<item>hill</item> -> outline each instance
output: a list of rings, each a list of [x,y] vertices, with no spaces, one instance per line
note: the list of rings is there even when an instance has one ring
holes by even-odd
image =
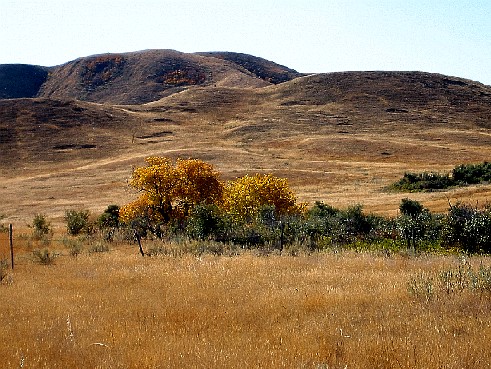
[[[44,67],[20,64],[0,64],[0,99],[21,98],[31,98],[37,96],[41,87],[47,81],[49,68]]]
[[[96,55],[82,58],[49,69],[36,66],[8,65],[0,66],[0,98],[11,98],[34,97],[64,99],[74,99],[93,102],[117,104],[139,104],[149,102],[183,90],[191,86],[207,86],[262,87],[274,83],[284,82],[300,75],[298,72],[270,61],[244,54],[230,53],[184,53],[172,50],[146,50],[138,52]]]
[[[116,98],[102,91],[114,82],[98,86],[90,97],[102,96],[98,103],[49,98],[0,100],[0,151],[7,153],[0,164],[0,194],[5,200],[1,211],[14,221],[30,219],[39,211],[60,220],[66,208],[87,208],[100,212],[110,203],[122,204],[136,196],[125,186],[133,165],[142,165],[145,156],[196,157],[213,163],[226,179],[247,173],[270,172],[287,178],[303,202],[321,200],[336,206],[363,203],[366,210],[395,216],[402,195],[384,192],[384,187],[402,176],[405,171],[449,170],[458,164],[488,160],[491,156],[491,87],[473,81],[441,75],[417,72],[348,72],[302,76],[277,84],[257,78],[244,67],[232,63],[207,82],[168,90],[161,99],[142,104],[113,105],[103,100],[127,97],[121,88]],[[485,202],[491,198],[491,186],[482,185],[449,191],[409,195],[437,212],[446,210],[449,201]],[[208,63],[224,63],[218,56],[206,56]],[[197,61],[205,56],[194,55]],[[42,89],[46,94],[48,83]]]
[[[294,70],[267,60],[265,59],[242,53],[226,52],[207,52],[205,53],[198,53],[199,55],[210,56],[229,61],[241,66],[258,77],[271,83],[276,84],[288,81],[300,76],[302,75]]]

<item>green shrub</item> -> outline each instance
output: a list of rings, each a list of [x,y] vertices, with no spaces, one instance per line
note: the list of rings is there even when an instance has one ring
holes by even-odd
[[[50,265],[54,263],[56,258],[58,257],[58,254],[52,252],[51,253],[49,249],[45,249],[41,250],[35,250],[33,251],[33,255],[36,261],[41,264],[46,265]]]
[[[96,242],[89,248],[89,253],[102,253],[109,252],[109,247],[107,243],[100,241]]]
[[[34,218],[32,223],[33,233],[33,238],[39,240],[43,239],[52,234],[51,225],[49,221],[47,219],[45,215],[41,214],[37,214]]]
[[[455,186],[466,186],[472,184],[486,183],[491,181],[491,163],[485,162],[477,164],[465,164],[454,167],[451,174],[442,174],[434,172],[412,173],[405,173],[403,177],[398,181],[392,184],[387,188],[390,190],[408,192],[427,191],[440,190]]]
[[[71,256],[76,257],[82,253],[83,251],[83,242],[79,239],[74,239],[64,238],[63,241],[64,246],[69,250],[70,257]]]
[[[227,220],[225,216],[216,205],[203,203],[194,206],[187,220],[186,232],[188,236],[193,239],[198,239],[202,240],[206,239],[223,240],[226,238],[227,228]]]
[[[491,163],[487,162],[476,164],[470,164],[460,165],[454,168],[452,174],[453,180],[460,185],[477,184],[491,181]]]
[[[487,206],[483,209],[478,209],[467,204],[458,203],[451,206],[447,215],[445,221],[442,239],[444,243],[448,246],[458,247],[466,252],[473,253],[487,253],[491,252],[491,207]]]
[[[425,249],[430,245],[432,249],[436,245],[441,237],[444,219],[444,216],[431,214],[427,209],[423,209],[418,215],[400,215],[396,220],[397,227],[399,235],[406,243],[407,247],[412,249],[414,251]]]
[[[71,235],[77,235],[84,231],[89,231],[89,218],[90,212],[87,210],[79,210],[81,211],[73,210],[67,210],[65,213],[65,220],[67,224],[67,232]]]
[[[412,192],[429,191],[446,189],[456,184],[448,174],[441,174],[434,172],[424,172],[422,173],[404,173],[403,178],[389,186],[390,190],[405,192]]]
[[[119,206],[115,205],[109,205],[105,211],[101,214],[97,220],[97,227],[101,230],[103,237],[106,241],[112,241],[114,237],[116,230],[120,228],[119,217]]]
[[[408,216],[415,217],[419,215],[423,212],[424,208],[422,204],[415,200],[411,200],[407,198],[403,198],[405,199],[402,199],[400,204],[399,209],[402,215],[406,215]]]

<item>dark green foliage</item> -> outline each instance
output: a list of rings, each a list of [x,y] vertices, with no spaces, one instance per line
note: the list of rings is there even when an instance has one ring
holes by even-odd
[[[431,214],[427,209],[423,209],[419,214],[411,216],[412,215],[402,215],[398,217],[396,221],[398,230],[399,237],[405,241],[407,246],[408,247],[415,251],[420,249],[422,245],[426,245],[428,242],[432,243],[436,242],[440,239],[442,227],[442,216]]]
[[[444,248],[461,250],[471,253],[491,253],[491,205],[480,210],[467,205],[459,204],[450,207],[448,214],[433,214],[417,201],[405,198],[400,203],[400,215],[395,218],[388,218],[364,213],[361,205],[352,206],[346,209],[338,209],[320,202],[316,203],[302,215],[288,216],[279,216],[273,206],[263,206],[255,218],[241,221],[233,220],[215,205],[200,204],[190,209],[190,214],[187,220],[169,224],[156,225],[144,218],[135,219],[130,226],[132,238],[137,234],[140,239],[151,234],[151,238],[182,242],[196,242],[196,250],[201,250],[203,242],[215,249],[221,244],[227,249],[232,245],[237,249],[247,249],[256,248],[266,251],[278,250],[282,252],[294,252],[298,249],[310,252],[315,250],[347,248],[358,250],[367,250],[391,253],[402,248],[415,252],[440,251]]]
[[[441,190],[456,186],[466,186],[472,184],[486,183],[491,181],[491,163],[485,162],[477,164],[464,164],[455,167],[451,174],[442,174],[433,172],[415,173],[405,173],[403,178],[389,186],[390,190],[406,192],[428,191]]]
[[[460,165],[454,168],[452,174],[453,180],[457,183],[461,185],[476,184],[491,181],[491,163],[487,162],[485,162],[478,164],[474,164]]]
[[[132,220],[128,225],[131,235],[132,240],[135,237],[140,238],[140,239],[148,236],[149,234],[158,238],[163,238],[165,233],[164,230],[164,224],[152,221],[149,217],[145,216],[141,216]]]
[[[312,208],[308,210],[308,216],[311,217],[322,217],[320,218],[330,217],[336,215],[339,211],[339,210],[331,206],[320,201],[316,201]]]
[[[99,228],[103,229],[106,228],[118,228],[119,226],[119,206],[117,205],[109,205],[105,211],[100,215],[97,221]]]
[[[340,227],[339,234],[345,236],[351,243],[351,239],[355,239],[359,237],[363,237],[368,235],[372,228],[372,224],[367,216],[363,214],[361,205],[350,206],[347,210],[339,211],[338,215],[340,223]]]
[[[89,231],[89,218],[90,212],[87,210],[79,210],[81,211],[73,210],[67,210],[65,213],[65,220],[67,223],[67,232],[71,235],[77,235],[84,231]]]
[[[467,252],[472,253],[480,252],[487,253],[491,252],[491,208],[488,206],[483,209],[478,209],[468,205],[459,203],[450,207],[446,220],[443,237],[443,241],[449,246],[457,247]]]
[[[415,217],[421,214],[424,209],[423,205],[417,201],[415,200],[411,200],[407,198],[403,198],[405,199],[402,199],[400,204],[399,209],[402,215],[406,215],[408,216]]]
[[[203,203],[195,206],[191,211],[191,213],[187,221],[186,232],[190,238],[203,240],[206,239],[223,240],[227,238],[227,230],[229,222],[227,220],[225,215],[216,205]]]
[[[115,205],[109,205],[105,211],[101,214],[97,220],[97,224],[102,233],[103,237],[107,241],[112,241],[115,233],[117,229],[118,229],[120,225],[119,220],[119,206]]]
[[[356,205],[344,210],[337,209],[319,202],[317,202],[307,213],[304,227],[313,248],[315,248],[318,242],[325,239],[326,235],[330,239],[332,244],[337,245],[347,245],[361,239],[365,240],[378,238],[381,234],[392,233],[388,228],[388,223],[381,218],[373,215],[367,215],[363,213],[361,205]]]
[[[423,207],[423,205],[417,201],[405,198],[401,200],[399,208],[401,214],[396,220],[397,227],[399,236],[406,242],[407,247],[409,247],[414,251],[422,244],[429,242],[435,242],[440,238],[442,227],[442,216],[431,214],[429,210]]]
[[[454,181],[452,179],[448,174],[441,174],[433,172],[425,172],[423,173],[405,173],[403,178],[389,186],[389,189],[397,191],[408,192],[428,191],[445,189],[455,185]]]
[[[47,219],[45,215],[41,214],[38,214],[34,217],[32,225],[33,231],[33,237],[38,240],[50,235],[51,231],[51,225],[49,221]]]
[[[55,252],[50,252],[49,249],[44,249],[42,250],[35,250],[33,251],[33,255],[38,263],[45,265],[50,265],[54,263],[57,256],[58,256]]]

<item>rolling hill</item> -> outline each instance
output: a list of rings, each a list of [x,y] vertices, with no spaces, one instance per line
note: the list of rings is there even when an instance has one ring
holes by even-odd
[[[23,98],[32,98],[37,96],[41,87],[46,81],[48,77],[49,69],[44,67],[20,64],[2,64],[0,67],[0,99]]]
[[[489,160],[491,152],[491,87],[473,81],[448,76],[418,72],[351,72],[305,75],[263,59],[238,53],[208,53],[186,54],[173,51],[150,50],[136,53],[100,55],[81,59],[49,69],[49,75],[34,98],[0,100],[0,148],[2,155],[0,166],[0,194],[5,200],[0,210],[11,221],[24,223],[40,212],[59,220],[67,208],[89,208],[97,213],[111,203],[122,204],[136,196],[125,186],[133,165],[141,165],[145,156],[196,157],[213,163],[226,179],[253,172],[270,172],[287,178],[302,201],[322,200],[339,207],[362,202],[368,211],[394,215],[403,194],[386,193],[383,188],[407,171],[448,170],[456,164]],[[410,195],[435,211],[445,211],[449,201],[487,201],[491,194],[491,187],[484,185],[449,191]]]
[[[261,87],[290,80],[301,75],[296,71],[258,57],[235,53],[184,53],[172,50],[148,50],[139,52],[97,55],[78,59],[59,66],[49,67],[5,65],[0,67],[0,98],[38,97],[43,98],[70,99],[102,103],[121,104],[139,104],[153,101],[193,86]]]

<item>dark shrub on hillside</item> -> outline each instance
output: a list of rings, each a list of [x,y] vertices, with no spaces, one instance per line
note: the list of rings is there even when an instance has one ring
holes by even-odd
[[[47,219],[45,215],[41,214],[37,214],[34,218],[32,223],[33,233],[33,237],[38,240],[52,233],[51,226],[50,222]]]
[[[119,226],[119,206],[117,205],[109,205],[105,211],[100,215],[97,221],[98,226],[102,229],[107,228],[118,228]]]
[[[402,179],[401,179],[390,186],[389,189],[399,191],[406,191],[410,192],[423,191],[428,191],[445,189],[454,185],[454,183],[452,179],[449,175],[432,172],[425,172],[423,173],[405,173]]]
[[[333,244],[345,245],[360,240],[366,240],[378,238],[382,235],[390,234],[392,230],[389,230],[388,222],[384,222],[382,218],[377,216],[364,214],[361,205],[356,205],[343,210],[334,208],[321,202],[316,202],[312,208],[307,213],[305,224],[305,233],[310,237],[310,241],[314,243],[323,237],[329,237]]]
[[[202,240],[206,239],[223,240],[227,238],[228,225],[229,223],[224,215],[216,205],[203,203],[205,204],[197,204],[191,211],[191,213],[187,221],[186,232],[188,236],[193,239],[200,239]]]
[[[103,237],[106,241],[112,241],[115,233],[117,229],[118,229],[120,225],[119,220],[119,206],[115,205],[109,205],[105,211],[101,214],[97,220],[97,224],[99,228],[102,233]]]
[[[71,235],[76,235],[80,234],[83,230],[88,230],[89,222],[89,218],[90,212],[87,210],[67,210],[65,213],[65,220],[67,224],[67,232]]]
[[[457,183],[461,185],[474,184],[491,181],[491,163],[487,162],[485,162],[478,164],[472,164],[460,165],[454,168],[452,174],[453,180]]]
[[[446,245],[460,248],[465,251],[471,253],[482,252],[487,253],[491,252],[491,208],[488,206],[483,209],[478,209],[466,204],[459,203],[451,206],[447,215],[443,234],[442,238]]]
[[[464,186],[472,184],[477,184],[491,181],[491,163],[484,162],[477,164],[468,164],[456,166],[453,170],[451,174],[441,174],[433,172],[415,173],[405,173],[401,179],[388,187],[390,190],[411,192],[422,191],[442,190],[454,186]]]
[[[433,214],[427,209],[423,208],[421,212],[411,215],[405,214],[401,214],[396,220],[399,237],[406,242],[407,247],[417,250],[421,244],[433,243],[438,241],[440,239],[443,226],[443,217],[437,214]]]
[[[410,200],[409,198],[405,198],[403,199],[402,199],[400,204],[399,209],[402,215],[406,215],[408,216],[415,217],[422,213],[424,209],[423,205],[417,201],[415,200]]]

